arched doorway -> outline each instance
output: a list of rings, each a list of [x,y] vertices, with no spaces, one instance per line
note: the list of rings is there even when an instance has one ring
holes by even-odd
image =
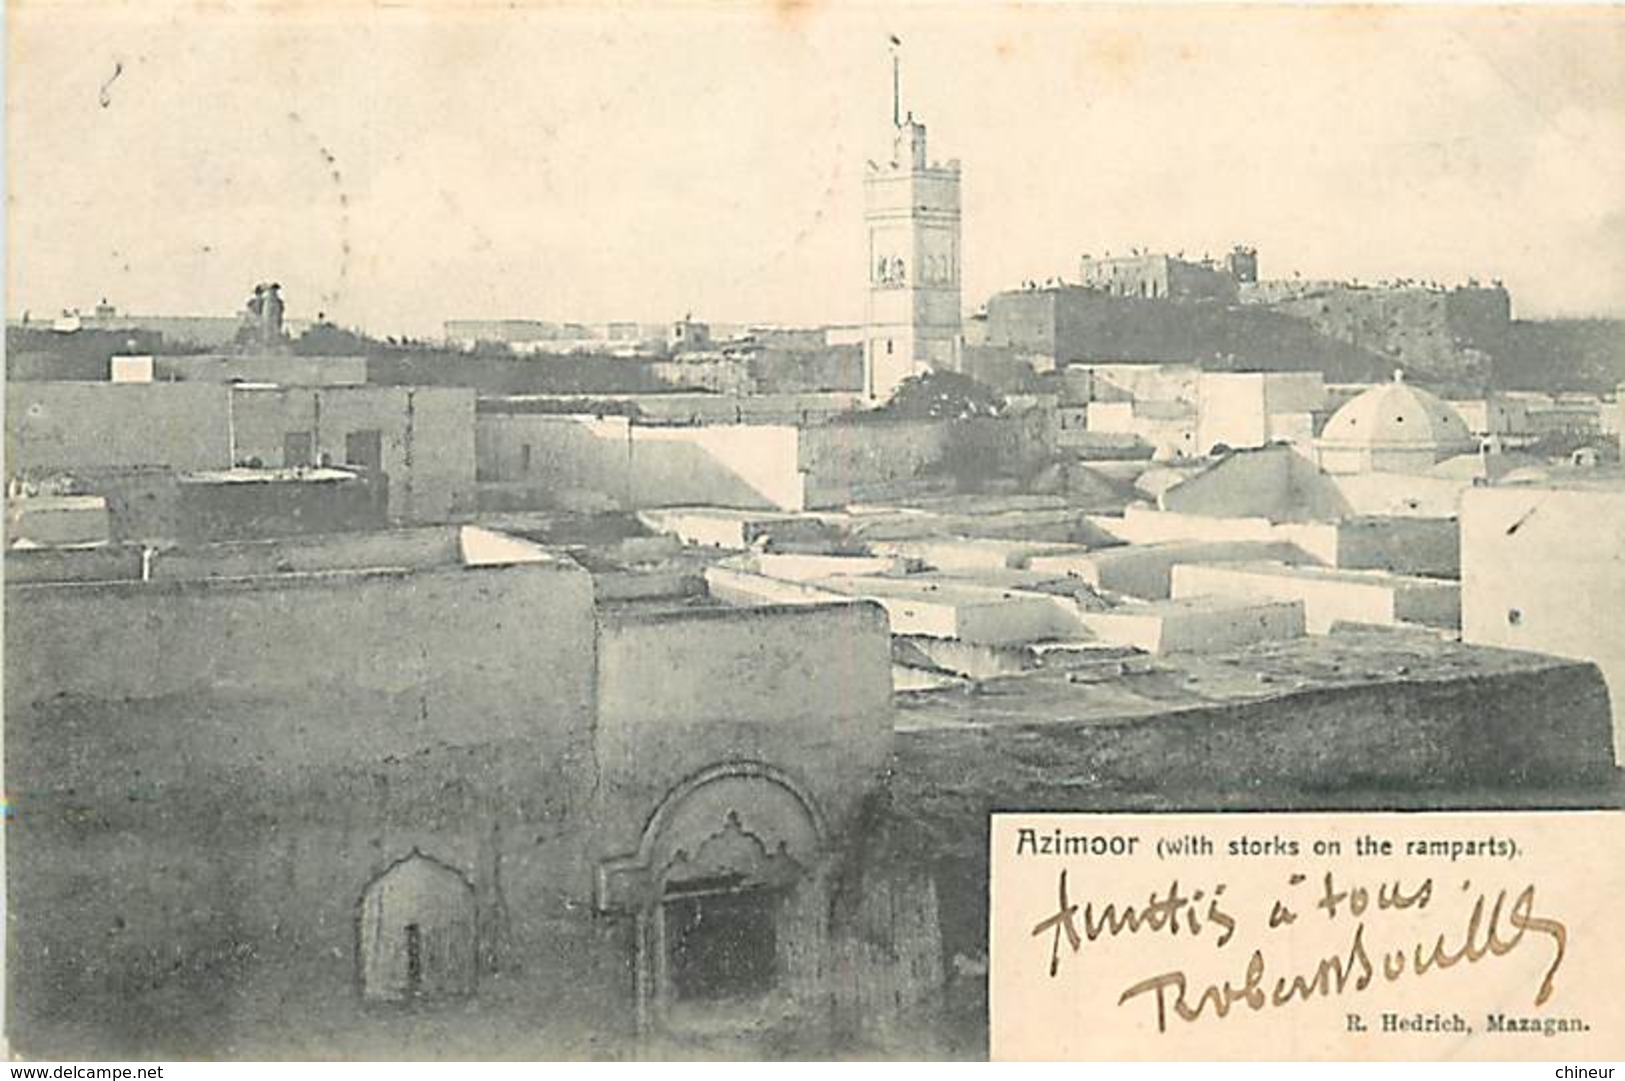
[[[600,869],[600,907],[635,919],[635,970],[639,1030],[645,1037],[731,1042],[762,1037],[786,1025],[805,1025],[823,996],[822,973],[827,931],[827,891],[824,872],[825,828],[812,796],[788,775],[763,763],[726,763],[689,778],[669,793],[650,817],[636,855],[606,862]]]

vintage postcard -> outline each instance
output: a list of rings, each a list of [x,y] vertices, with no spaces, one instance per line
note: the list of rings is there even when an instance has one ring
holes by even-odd
[[[6,1047],[19,1060],[1168,1059],[1604,1059],[1625,1054],[1615,915],[1625,872],[1625,470],[1625,9],[1615,6],[711,3],[17,0],[7,6],[4,660]]]

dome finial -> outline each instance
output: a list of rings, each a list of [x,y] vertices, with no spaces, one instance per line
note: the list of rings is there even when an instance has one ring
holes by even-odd
[[[1393,373],[1393,381],[1396,383],[1402,383],[1404,380],[1404,372],[1402,368],[1396,368]]]

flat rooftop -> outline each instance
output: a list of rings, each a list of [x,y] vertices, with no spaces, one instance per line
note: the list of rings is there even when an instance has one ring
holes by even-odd
[[[1300,694],[1396,683],[1426,683],[1574,668],[1578,662],[1537,654],[1464,645],[1418,631],[1338,627],[1333,634],[1276,640],[1214,652],[1116,657],[1101,669],[1039,670],[982,681],[970,694],[962,687],[899,695],[896,728],[901,733],[946,729],[985,729],[1029,725],[1122,725],[1179,712],[1281,699]]]
[[[270,585],[301,578],[410,573],[534,564],[575,565],[567,558],[526,539],[475,526],[445,526],[424,528],[334,533],[261,540],[153,547],[136,544],[101,545],[94,548],[14,548],[6,553],[7,585],[63,586],[117,583],[138,586],[205,582]]]

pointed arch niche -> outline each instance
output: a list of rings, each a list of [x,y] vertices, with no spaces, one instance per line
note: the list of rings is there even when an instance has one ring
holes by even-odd
[[[361,994],[368,1000],[400,1002],[467,995],[474,991],[476,975],[476,905],[473,885],[461,872],[415,849],[386,869],[365,888],[359,903],[357,957]]]

